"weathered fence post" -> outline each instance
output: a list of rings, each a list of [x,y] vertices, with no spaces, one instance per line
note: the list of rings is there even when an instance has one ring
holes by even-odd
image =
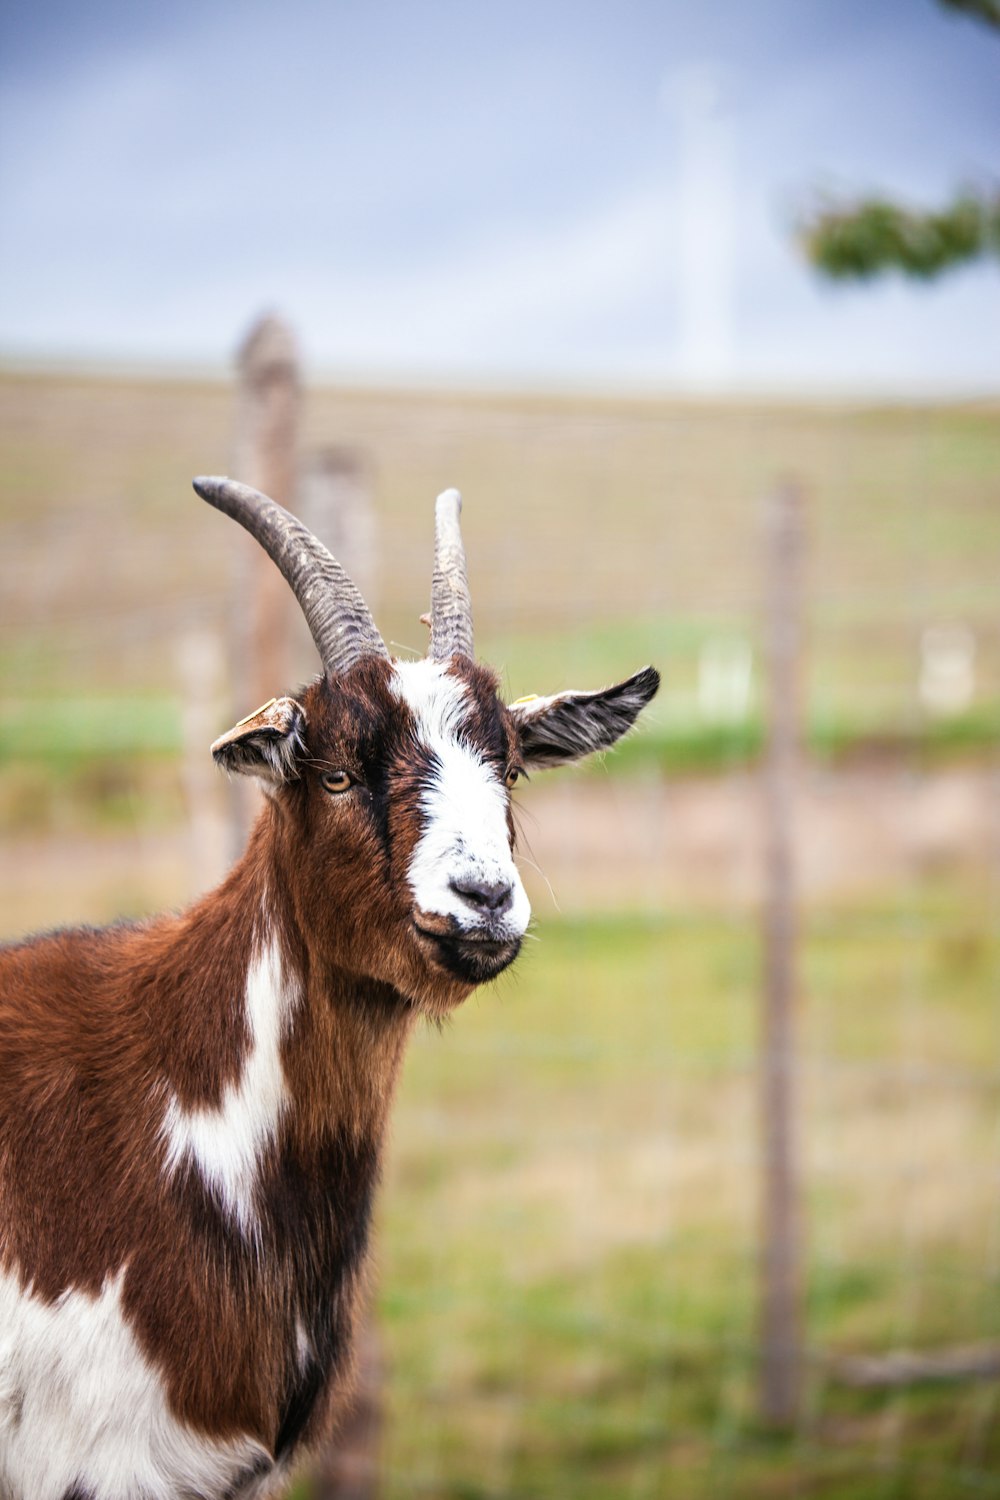
[[[383,1413],[382,1392],[383,1376],[381,1343],[373,1313],[370,1308],[358,1334],[358,1370],[356,1392],[353,1405],[337,1435],[315,1462],[311,1480],[311,1500],[373,1500],[380,1490],[380,1460]]]
[[[195,624],[180,630],[175,652],[180,693],[182,741],[182,779],[188,818],[189,842],[188,868],[191,897],[199,896],[219,882],[225,873],[229,848],[224,787],[206,749],[219,733],[220,712],[229,707],[226,701],[224,652],[217,634],[204,625]]]
[[[293,508],[297,475],[300,384],[298,352],[292,331],[278,318],[266,315],[254,324],[237,353],[237,410],[232,472],[238,479],[263,491],[284,506]],[[237,536],[231,544],[239,549],[232,629],[233,647],[233,680],[239,717],[284,690],[290,677],[290,647],[294,609],[287,585],[264,551],[248,537]],[[242,848],[255,806],[248,778],[236,777],[232,779],[234,836],[237,847]]]
[[[271,315],[255,323],[237,353],[238,389],[233,476],[263,491],[301,517],[346,564],[372,608],[375,565],[374,525],[364,464],[355,453],[333,448],[303,463],[299,454],[300,374],[296,340],[285,324]],[[261,548],[248,539],[234,539],[240,550],[232,619],[233,675],[240,716],[286,688],[291,680],[294,633],[299,623],[286,582]],[[355,1403],[334,1440],[317,1457],[308,1482],[315,1500],[369,1500],[377,1493],[381,1426],[381,1351],[373,1313],[369,1310],[360,1329],[358,1383]],[[232,821],[235,844],[242,849],[254,810],[253,794],[246,796],[248,778],[233,777]]]
[[[801,683],[803,512],[800,491],[791,483],[783,483],[768,498],[765,516],[765,619],[766,739],[763,770],[764,854],[763,953],[763,998],[760,1068],[762,1124],[762,1246],[760,1328],[760,1403],[762,1419],[773,1428],[789,1427],[797,1418],[803,1374],[801,1236],[795,1110],[795,1010],[797,983],[797,921],[794,858],[794,805],[797,781],[801,715]]]
[[[377,537],[368,466],[363,453],[347,447],[330,447],[302,456],[297,513],[342,561],[373,612],[377,611]],[[359,1322],[357,1378],[354,1401],[338,1432],[313,1465],[310,1484],[311,1500],[373,1500],[380,1490],[380,1465],[383,1424],[383,1351],[374,1308],[370,1303]]]
[[[300,517],[345,565],[374,615],[378,615],[378,540],[369,469],[364,452],[351,447],[331,446],[303,456],[298,489]]]

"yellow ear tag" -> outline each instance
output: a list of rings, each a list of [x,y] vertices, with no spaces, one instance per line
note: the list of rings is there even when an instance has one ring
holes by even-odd
[[[538,700],[539,696],[538,694],[531,693],[518,698],[510,705],[511,707],[524,705]]]
[[[251,713],[240,720],[234,727],[238,729],[249,723],[272,707],[278,700],[273,697]]]

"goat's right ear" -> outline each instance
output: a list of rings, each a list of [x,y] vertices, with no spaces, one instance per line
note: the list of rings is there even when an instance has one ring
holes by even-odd
[[[657,692],[660,682],[659,673],[651,667],[646,667],[628,679],[605,689],[591,692],[569,691],[549,697],[532,696],[514,703],[509,708],[519,735],[522,759],[527,770],[548,768],[572,763],[593,752],[608,749],[632,726],[641,711]]]
[[[271,700],[217,739],[210,748],[214,760],[229,772],[252,775],[271,785],[279,785],[297,779],[304,748],[305,711],[294,698],[283,697]]]

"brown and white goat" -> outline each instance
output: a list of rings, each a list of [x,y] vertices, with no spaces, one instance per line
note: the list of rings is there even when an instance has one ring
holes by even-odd
[[[331,1426],[349,1384],[353,1322],[386,1117],[407,1038],[419,1015],[441,1016],[514,961],[529,920],[529,904],[514,863],[510,787],[525,770],[568,762],[617,741],[658,688],[652,668],[600,693],[563,693],[505,707],[493,672],[476,662],[455,490],[438,498],[429,658],[392,660],[357,590],[326,548],[276,503],[231,480],[202,479],[197,493],[244,525],[264,546],[293,587],[321,654],[323,674],[300,694],[272,700],[212,746],[219,765],[258,777],[269,793],[244,855],[221,886],[184,913],[133,925],[55,932],[0,949],[0,1497],[4,1500],[244,1500],[278,1493],[294,1456]]]

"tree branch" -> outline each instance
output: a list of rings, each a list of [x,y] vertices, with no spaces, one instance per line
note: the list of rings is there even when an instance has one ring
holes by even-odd
[[[840,279],[866,279],[892,269],[914,278],[929,279],[955,265],[983,258],[1000,259],[1000,193],[977,194],[966,191],[950,206],[936,212],[922,213],[905,209],[879,197],[845,205],[827,204],[802,220],[797,234],[810,261],[828,277]]]
[[[1000,28],[1000,0],[940,0],[941,4],[948,8],[968,13],[990,25]]]

